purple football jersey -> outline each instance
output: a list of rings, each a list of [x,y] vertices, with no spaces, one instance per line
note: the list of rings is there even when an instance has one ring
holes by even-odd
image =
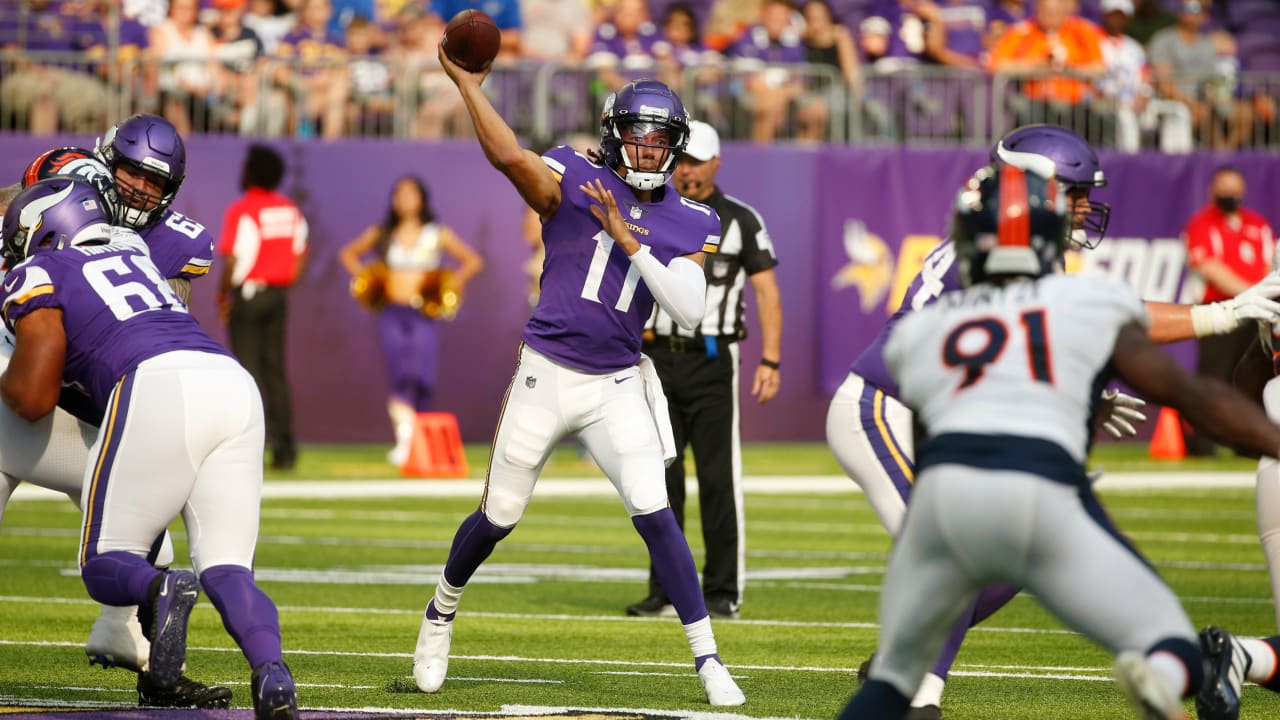
[[[198,278],[209,273],[213,260],[215,245],[214,237],[202,224],[180,213],[167,209],[160,221],[138,232],[147,244],[151,259],[164,278]]]
[[[145,360],[171,351],[188,350],[230,355],[223,347],[210,338],[172,291],[149,258],[146,247],[134,240],[117,239],[109,244],[68,249],[35,255],[12,269],[3,281],[0,305],[6,327],[11,331],[22,316],[41,308],[61,308],[67,343],[63,383],[80,387],[87,394],[96,411],[103,412],[111,392],[119,380]]]
[[[588,209],[592,201],[579,187],[597,178],[614,194],[633,234],[664,266],[676,257],[706,250],[713,252],[719,243],[720,223],[716,212],[707,206],[679,196],[670,183],[655,192],[655,202],[637,203],[633,190],[611,170],[596,164],[566,146],[550,149],[542,159],[559,176],[563,195],[558,210],[543,224],[542,235],[545,250],[540,299],[522,334],[522,340],[534,349],[563,364],[590,373],[605,374],[634,366],[639,360],[643,328],[654,306],[653,296],[621,247],[607,234]]]
[[[888,320],[877,336],[852,364],[851,372],[863,378],[866,383],[878,388],[891,397],[899,398],[899,389],[897,383],[888,369],[884,357],[884,347],[893,328],[903,316],[935,301],[941,294],[962,288],[953,243],[948,239],[939,244],[926,258],[921,270],[909,285],[899,308]]]

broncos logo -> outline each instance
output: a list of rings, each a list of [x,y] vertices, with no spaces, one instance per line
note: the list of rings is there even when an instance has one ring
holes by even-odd
[[[850,220],[845,223],[843,239],[844,249],[850,262],[840,269],[832,279],[832,289],[841,290],[852,286],[858,288],[861,311],[867,313],[877,309],[885,298],[891,286],[895,259],[892,252],[886,243],[878,236],[868,232],[864,223],[858,220]]]

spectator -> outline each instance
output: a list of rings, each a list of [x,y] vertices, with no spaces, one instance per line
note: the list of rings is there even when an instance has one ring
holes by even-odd
[[[85,132],[100,128],[105,121],[106,89],[101,81],[79,68],[62,65],[72,53],[83,51],[85,24],[74,5],[64,5],[45,0],[30,0],[30,5],[11,20],[13,31],[0,39],[6,49],[14,52],[13,64],[5,68],[0,84],[0,126],[16,127],[34,134],[52,134],[61,129]],[[49,62],[32,61],[26,54],[31,52],[55,54]]]
[[[1192,121],[1201,143],[1210,147],[1231,149],[1238,147],[1252,122],[1252,116],[1247,104],[1237,97],[1235,71],[1239,67],[1234,62],[1234,41],[1221,34],[1212,35],[1204,30],[1208,19],[1208,0],[1184,0],[1179,6],[1176,24],[1159,31],[1150,39],[1149,50],[1154,84],[1159,95],[1185,104],[1190,110]]]
[[[654,43],[653,51],[658,63],[660,80],[671,87],[684,87],[687,69],[696,70],[692,79],[698,89],[691,98],[697,116],[722,127],[729,125],[721,99],[723,92],[723,57],[720,53],[707,49],[702,42],[698,19],[692,6],[686,2],[676,2],[666,8],[661,25],[660,38]]]
[[[167,19],[151,28],[149,34],[150,55],[159,63],[159,81],[161,114],[173,124],[180,134],[186,135],[195,130],[203,131],[210,128],[211,101],[218,93],[218,70],[214,54],[214,38],[209,28],[199,24],[199,0],[171,0]]]
[[[376,48],[377,29],[373,22],[362,15],[357,15],[350,21],[345,30],[346,50],[349,56],[348,67],[351,76],[352,90],[347,109],[347,125],[358,135],[386,135],[392,132],[396,104],[391,68]]]
[[[586,57],[591,41],[590,29],[592,25],[589,10],[582,0],[521,0],[520,7],[524,30],[521,37],[520,50],[522,58],[543,62],[560,62],[568,64],[576,64]]]
[[[296,203],[276,191],[284,177],[285,167],[280,154],[264,145],[250,145],[240,178],[244,195],[227,209],[218,248],[225,261],[219,298],[220,317],[227,324],[231,349],[256,380],[265,401],[267,442],[272,451],[271,467],[284,470],[293,469],[297,458],[297,446],[293,431],[292,402],[286,373],[285,344],[288,290],[300,275],[307,253],[308,225]]]
[[[618,0],[611,20],[598,26],[586,61],[588,66],[597,70],[605,91],[614,91],[635,77],[651,75],[655,65],[654,46],[659,41],[658,30],[650,20],[645,0]]]
[[[944,66],[976,70],[983,67],[985,52],[984,40],[986,35],[988,4],[983,0],[942,0],[937,7],[937,22],[928,24],[925,41],[927,55],[935,62]]]
[[[1152,90],[1148,82],[1148,69],[1145,50],[1137,41],[1123,32],[1134,11],[1133,0],[1102,0],[1101,5],[1104,34],[1101,38],[1101,50],[1108,74],[1099,81],[1098,87],[1101,95],[1115,104],[1117,127],[1116,147],[1121,151],[1132,153],[1140,150],[1142,130],[1160,126],[1160,149],[1167,154],[1191,152],[1192,146],[1191,119],[1189,110],[1185,105],[1172,101],[1152,98]]]
[[[877,0],[860,25],[859,45],[864,57],[881,72],[891,72],[906,68],[914,67],[925,58],[927,25],[937,20],[937,7],[933,3],[922,0]]]
[[[156,76],[154,64],[143,62],[149,44],[148,29],[136,20],[122,13],[112,12],[111,3],[106,0],[86,3],[81,39],[78,44],[90,69],[96,76],[103,92],[108,88],[116,92],[128,92],[133,96],[138,107],[153,108],[156,95]],[[92,108],[90,115],[85,121],[89,131],[96,132],[105,125],[106,100],[105,95],[95,98],[93,90],[81,89],[75,93],[77,100]],[[114,57],[109,54],[111,38],[116,42]]]
[[[1105,72],[1097,26],[1072,14],[1074,0],[1037,0],[1033,18],[1014,25],[997,43],[992,52],[990,63],[992,71],[1028,77],[1022,84],[1020,96],[1010,98],[1019,125],[1046,122],[1082,129],[1096,127],[1089,116],[1105,121],[1113,117],[1088,106],[1087,101],[1093,96],[1092,86],[1085,80],[1102,76]]]
[[[801,6],[805,29],[802,34],[806,60],[816,70],[824,67],[834,70],[846,95],[858,105],[869,118],[884,115],[883,111],[872,111],[873,101],[863,96],[863,80],[855,42],[848,28],[836,22],[831,6],[827,0],[809,0]],[[810,79],[809,90],[822,98],[828,91],[829,79],[819,74]],[[811,121],[825,124],[827,117],[814,117]],[[807,108],[808,112],[816,113],[816,108]],[[844,120],[838,117],[837,122]]]
[[[734,69],[746,72],[741,99],[752,115],[751,140],[761,143],[771,142],[784,128],[790,114],[794,109],[799,126],[795,136],[801,140],[816,141],[824,139],[829,105],[824,97],[808,92],[803,66],[807,61],[807,53],[795,21],[794,10],[790,0],[766,0],[762,7],[758,24],[750,28],[728,51]]]
[[[293,29],[296,23],[296,16],[282,0],[247,0],[247,10],[243,21],[245,25],[256,33],[263,45],[264,53],[268,56],[275,55],[278,42]]]
[[[716,0],[713,4],[707,30],[705,41],[708,48],[722,53],[727,51],[734,43],[738,41],[749,26],[758,21],[765,0]]]
[[[397,15],[394,37],[389,56],[398,72],[408,78],[416,78],[416,84],[411,88],[412,98],[411,106],[416,107],[411,133],[414,138],[430,139],[469,133],[471,126],[466,117],[466,111],[461,98],[439,64],[436,54],[436,49],[445,25],[438,16],[423,13],[417,6],[408,5]]]
[[[1213,174],[1209,190],[1209,202],[1189,220],[1183,232],[1188,254],[1188,265],[1205,283],[1203,303],[1230,299],[1261,279],[1270,271],[1275,251],[1274,235],[1267,221],[1259,214],[1243,206],[1247,186],[1243,174],[1233,166],[1223,166]],[[1257,340],[1257,328],[1252,324],[1246,324],[1230,334],[1199,338],[1198,343],[1199,353],[1198,372],[1230,383],[1236,363]],[[1209,439],[1197,434],[1188,438],[1187,453],[1195,455],[1213,454],[1214,445]]]
[[[1156,32],[1176,24],[1177,20],[1175,16],[1166,9],[1166,0],[1137,0],[1133,17],[1127,25],[1125,32],[1144,46],[1148,46],[1149,42]]]
[[[294,111],[299,134],[304,137],[312,135],[318,121],[321,134],[327,139],[342,137],[351,80],[345,63],[346,55],[343,39],[330,33],[327,26],[332,12],[330,0],[300,0],[298,25],[281,39],[277,47],[277,56],[291,62],[291,67],[283,69],[283,76],[294,94]]]
[[[379,335],[391,390],[386,407],[394,429],[395,445],[386,458],[394,466],[403,466],[408,458],[416,414],[433,410],[439,363],[438,318],[451,318],[469,282],[485,265],[480,256],[450,229],[437,223],[426,186],[418,177],[403,177],[394,184],[386,217],[382,223],[370,227],[340,250],[339,259],[352,277],[386,278],[381,293],[385,299],[378,318]],[[441,273],[446,258],[457,264],[457,271],[449,271],[447,281]],[[452,291],[456,300],[448,304],[441,295]],[[364,258],[372,253],[377,258],[367,263]],[[435,303],[433,311],[426,303]]]
[[[644,350],[651,357],[666,396],[677,456],[665,471],[669,503],[681,528],[685,527],[686,480],[683,454],[686,445],[691,447],[696,465],[705,555],[702,590],[708,612],[714,617],[736,617],[743,599],[746,558],[738,399],[740,351],[737,343],[747,337],[744,291],[748,281],[754,291],[762,342],[761,362],[753,373],[751,393],[761,405],[772,399],[780,388],[782,309],[774,268],[778,265],[770,237],[757,210],[725,194],[714,182],[720,166],[720,144],[717,132],[707,123],[691,121],[689,141],[675,172],[675,186],[682,196],[710,206],[719,216],[722,247],[705,265],[707,304],[700,327],[690,330],[681,327],[659,306],[648,322]],[[628,615],[660,615],[670,607],[670,601],[651,567],[648,596],[627,608]]]
[[[458,13],[466,9],[472,9],[484,11],[492,17],[501,33],[500,59],[515,60],[521,55],[522,25],[519,0],[432,0],[428,4],[432,12],[442,21],[446,23]]]

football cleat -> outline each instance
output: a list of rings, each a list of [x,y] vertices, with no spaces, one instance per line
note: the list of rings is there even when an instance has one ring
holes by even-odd
[[[698,670],[699,677],[710,704],[714,706],[740,706],[746,702],[746,698],[733,679],[729,672],[717,658],[713,657],[704,662]]]
[[[445,680],[447,672],[452,632],[452,621],[428,620],[424,616],[414,655],[413,672],[415,682],[421,691],[429,693],[437,692]]]
[[[198,599],[199,587],[195,574],[185,570],[171,570],[164,573],[151,600],[154,616],[151,636],[152,640],[148,674],[152,683],[160,689],[173,688],[180,679],[185,659],[187,630],[190,614]]]
[[[1116,656],[1113,666],[1113,676],[1139,720],[1190,720],[1175,692],[1161,682],[1160,678],[1152,672],[1144,655],[1131,651],[1125,651]]]
[[[919,707],[911,706],[904,720],[943,720],[943,716],[939,706],[935,705],[928,705]]]
[[[217,686],[210,687],[182,675],[174,687],[165,690],[156,686],[144,672],[137,677],[138,705],[145,707],[216,709],[230,707],[233,692],[228,688]]]
[[[1201,645],[1209,670],[1195,700],[1199,720],[1237,720],[1240,712],[1241,689],[1250,661],[1249,657],[1239,642],[1227,631],[1221,628],[1210,626],[1203,629],[1199,636]]]
[[[731,599],[721,597],[706,600],[706,607],[709,615],[714,618],[729,619],[733,619],[738,617],[738,606]]]
[[[860,664],[855,675],[856,686],[861,687],[867,680],[869,678],[870,668],[875,656],[874,653]]]
[[[639,601],[626,607],[626,614],[630,616],[643,616],[650,617],[661,616],[665,617],[677,615],[674,607],[667,598],[654,595],[650,595]]]
[[[262,664],[252,672],[251,685],[256,720],[294,720],[298,717],[296,686],[290,670],[282,660]]]
[[[105,668],[121,667],[140,673],[148,670],[149,662],[150,644],[143,634],[141,624],[137,620],[137,606],[116,607],[103,605],[99,616],[95,619],[85,647],[85,651],[91,665],[98,664]]]

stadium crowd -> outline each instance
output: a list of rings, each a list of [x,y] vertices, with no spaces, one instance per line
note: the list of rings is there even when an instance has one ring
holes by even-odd
[[[1096,144],[1126,151],[1257,148],[1280,143],[1280,6],[1270,0],[600,0],[494,0],[484,3],[407,0],[21,0],[0,6],[0,130],[40,133],[97,131],[134,112],[158,112],[182,131],[301,137],[388,136],[429,139],[470,133],[461,101],[435,58],[435,45],[453,13],[475,4],[489,11],[502,31],[502,49],[486,91],[521,135],[538,142],[592,127],[600,99],[629,80],[652,75],[682,90],[692,113],[732,139],[815,141],[947,142],[985,145],[1013,125],[1048,121],[1073,128]]]

